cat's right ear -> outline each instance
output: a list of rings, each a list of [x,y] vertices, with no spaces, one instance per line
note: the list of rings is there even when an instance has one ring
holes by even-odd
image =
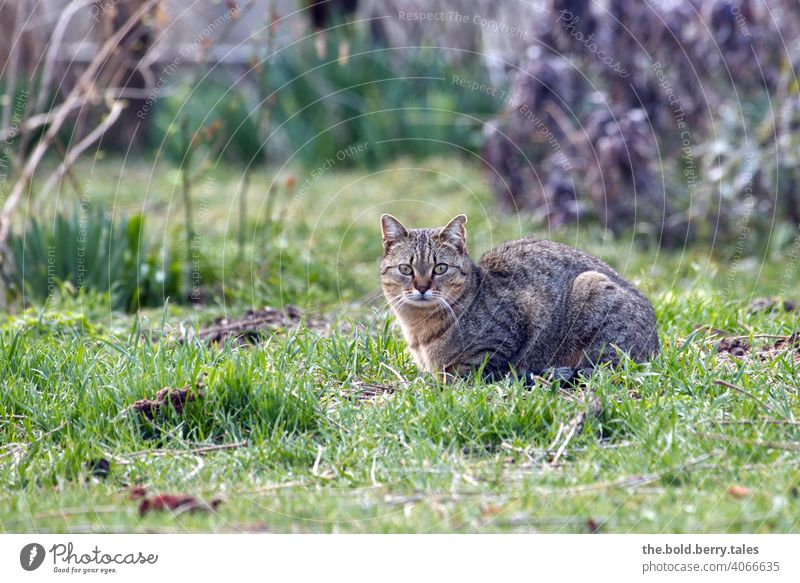
[[[462,252],[466,253],[466,231],[464,225],[467,221],[467,216],[460,214],[452,220],[436,234],[436,238],[447,241],[453,245]]]
[[[383,239],[383,243],[384,253],[387,253],[391,247],[393,245],[409,235],[408,231],[394,216],[387,214],[383,214],[381,217],[381,224]]]

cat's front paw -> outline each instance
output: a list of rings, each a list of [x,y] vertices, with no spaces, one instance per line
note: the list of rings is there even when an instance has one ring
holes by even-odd
[[[463,378],[468,377],[472,370],[470,367],[463,365],[450,365],[442,368],[436,374],[438,380],[443,384],[452,384],[459,378]]]
[[[457,377],[453,372],[449,372],[445,369],[437,372],[437,378],[442,385],[450,384],[454,383]]]

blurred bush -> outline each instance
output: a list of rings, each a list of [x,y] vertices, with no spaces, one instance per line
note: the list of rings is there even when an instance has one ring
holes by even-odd
[[[160,148],[173,163],[183,163],[185,150],[180,137],[180,119],[189,118],[189,131],[204,135],[212,131],[225,139],[219,158],[245,164],[263,157],[262,144],[270,151],[272,160],[291,159],[314,169],[349,145],[370,144],[363,155],[347,156],[336,164],[342,166],[360,165],[374,167],[404,155],[422,157],[454,150],[440,142],[450,142],[469,151],[479,151],[482,143],[480,124],[467,116],[488,118],[498,110],[496,101],[484,93],[453,90],[453,75],[474,78],[482,65],[478,58],[450,64],[440,49],[411,47],[400,50],[375,45],[365,28],[330,29],[322,36],[301,41],[265,60],[254,59],[253,68],[233,86],[221,73],[206,76],[193,85],[185,84],[158,102],[150,140],[151,147]],[[269,116],[263,116],[263,108],[269,109]]]
[[[181,264],[167,249],[148,245],[144,236],[144,216],[139,214],[115,221],[106,211],[78,204],[71,213],[58,212],[49,226],[32,218],[21,234],[11,233],[9,243],[15,261],[14,284],[29,299],[44,303],[65,285],[76,291],[96,292],[107,295],[114,309],[132,311],[145,306],[161,306],[168,297],[175,298],[180,296],[179,287]]]
[[[253,57],[245,71],[216,66],[186,78],[157,102],[151,143],[177,164],[185,165],[194,143],[200,144],[193,157],[244,164],[298,162],[313,171],[334,158],[337,167],[358,165],[370,168],[404,157],[476,152],[484,157],[491,187],[506,209],[527,213],[553,226],[591,219],[619,235],[634,232],[644,240],[670,245],[772,231],[775,222],[800,220],[800,165],[796,164],[799,97],[796,79],[800,13],[796,0],[777,0],[769,6],[758,0],[666,0],[648,3],[635,0],[542,0],[521,6],[484,0],[444,1],[445,14],[479,15],[487,25],[444,20],[412,26],[395,18],[398,12],[416,7],[405,0],[371,6],[367,24],[352,22],[312,31],[278,47],[270,36],[253,44]],[[455,86],[454,77],[487,84],[487,92]],[[358,155],[347,154],[348,146],[368,144]]]
[[[325,54],[320,56],[311,42],[299,45],[296,50],[281,52],[270,65],[270,74],[266,76],[265,93],[274,96],[274,119],[282,128],[297,159],[310,166],[317,166],[347,145],[369,143],[364,156],[352,156],[344,162],[374,166],[388,162],[401,155],[421,157],[453,151],[452,146],[442,146],[443,141],[474,151],[480,148],[480,132],[478,124],[463,115],[485,116],[496,111],[496,102],[485,94],[455,90],[452,83],[453,75],[472,78],[481,63],[473,63],[468,74],[466,64],[450,65],[441,49],[423,48],[394,49],[375,46],[363,31],[349,35],[330,30],[325,37]]]
[[[588,0],[550,0],[550,12],[533,22],[535,38],[512,81],[512,99],[488,128],[485,153],[492,189],[507,207],[533,213],[553,225],[580,220],[596,220],[617,234],[636,232],[655,242],[680,245],[691,239],[726,241],[743,236],[765,240],[777,221],[797,222],[800,212],[797,191],[800,169],[797,163],[798,97],[796,39],[800,37],[800,13],[796,1],[779,0],[769,7],[754,0],[690,0],[683,2],[642,3],[637,0],[612,0],[604,11]]]
[[[148,135],[149,146],[158,151],[160,155],[177,166],[186,165],[189,149],[184,135],[187,131],[195,141],[195,149],[201,143],[207,149],[206,156],[234,163],[248,161],[256,155],[260,145],[257,116],[248,109],[243,92],[233,88],[217,75],[206,75],[196,82],[190,79],[178,84],[170,95],[158,101],[154,111],[153,125]]]

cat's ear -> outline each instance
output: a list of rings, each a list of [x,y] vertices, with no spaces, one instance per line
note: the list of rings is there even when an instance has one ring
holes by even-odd
[[[409,235],[408,231],[394,216],[387,214],[383,214],[381,217],[381,224],[383,239],[384,252],[388,252],[392,245],[398,242]]]
[[[467,221],[467,217],[461,213],[453,219],[435,235],[438,238],[444,240],[454,245],[460,250],[466,253],[466,231],[464,226]]]

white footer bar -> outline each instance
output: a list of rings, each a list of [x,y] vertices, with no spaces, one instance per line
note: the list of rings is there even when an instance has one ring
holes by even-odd
[[[86,580],[147,583],[158,581],[246,581],[254,578],[267,581],[321,581],[346,579],[350,582],[468,581],[573,581],[668,581],[800,582],[800,535],[268,535],[29,535],[0,535],[0,581],[81,581]]]

